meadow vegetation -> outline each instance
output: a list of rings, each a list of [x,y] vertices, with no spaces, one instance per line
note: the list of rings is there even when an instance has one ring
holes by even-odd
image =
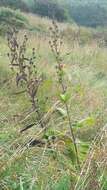
[[[107,74],[106,76],[107,64],[106,29],[95,29],[79,27],[75,24],[56,23],[46,18],[41,18],[30,13],[22,13],[3,7],[0,11],[0,27],[4,30],[3,24],[8,23],[7,16],[10,20],[9,27],[4,31],[5,37],[1,34],[0,39],[0,189],[3,190],[89,190],[107,190],[107,116]],[[13,28],[11,22],[13,18],[17,21]]]

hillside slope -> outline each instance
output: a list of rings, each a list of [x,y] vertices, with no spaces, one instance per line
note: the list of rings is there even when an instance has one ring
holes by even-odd
[[[88,27],[107,26],[107,2],[104,0],[80,0],[66,0],[68,1],[60,0],[31,0],[4,0],[0,1],[0,6],[9,6],[10,8],[19,9],[24,10],[22,11],[31,12],[40,15],[44,17],[45,16],[53,19],[53,18],[58,20],[59,21],[63,22],[67,21],[71,22],[73,21],[77,23],[79,25],[87,26]]]

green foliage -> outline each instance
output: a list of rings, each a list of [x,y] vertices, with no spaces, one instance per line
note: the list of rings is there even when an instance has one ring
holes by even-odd
[[[34,0],[34,5],[35,3],[34,10],[33,8],[34,13],[38,14],[42,16],[46,16],[50,18],[54,18],[58,20],[59,21],[67,20],[68,16],[67,18],[67,12],[64,8],[64,7],[60,5],[60,4],[55,1],[51,0],[52,1],[48,0],[43,1],[45,0]]]
[[[83,1],[77,0],[78,1],[72,0],[65,0],[67,1],[61,0],[17,0],[4,0],[0,1],[0,6],[10,7],[14,9],[19,9],[23,10],[27,12],[32,12],[42,16],[45,16],[53,19],[53,18],[58,20],[59,21],[66,21],[66,20],[71,22],[73,19],[77,24],[90,27],[104,26],[107,25],[107,2],[104,1],[106,0],[93,1],[95,0],[88,1],[90,0],[81,0]]]
[[[60,94],[60,100],[63,102],[67,102],[69,100],[70,96],[68,93],[64,93],[66,94]]]
[[[99,4],[92,2],[94,3],[86,3],[88,4],[81,3],[79,6],[78,4],[71,7],[70,13],[72,18],[74,19],[74,21],[80,25],[82,25],[90,27],[94,27],[107,25],[107,7],[102,7],[101,5],[97,5]]]
[[[52,189],[53,190],[70,190],[70,184],[71,186],[70,181],[70,177],[66,175],[62,176],[60,180],[56,183]]]
[[[25,11],[28,11],[28,8],[26,2],[25,4],[23,0],[1,0],[0,2],[0,6],[11,7],[9,8],[17,9],[21,9]]]
[[[89,126],[87,127],[92,126],[96,125],[95,124],[95,119],[92,117],[88,117],[80,121],[75,124],[75,127],[80,128],[85,127]]]
[[[68,13],[67,9],[65,9],[62,5],[57,2],[59,1],[50,0],[52,1],[48,0],[29,0],[31,1],[27,0],[4,0],[0,2],[0,6],[10,7],[14,9],[19,9],[29,12],[29,11],[40,15],[42,16],[46,16],[50,18],[54,18],[58,20],[59,21],[63,21],[68,19]]]
[[[26,28],[28,24],[28,22],[26,18],[19,12],[21,11],[15,11],[9,8],[2,8],[4,7],[0,8],[0,33],[3,34],[5,33],[3,32],[7,32],[8,28],[9,27],[24,28]]]
[[[1,130],[0,139],[0,152],[1,156],[0,163],[1,168],[0,175],[0,189],[9,189],[26,190],[30,189],[39,190],[68,190],[75,189],[75,185],[79,178],[79,174],[77,170],[76,157],[68,125],[67,111],[63,104],[68,103],[69,111],[72,125],[77,120],[78,122],[73,126],[72,126],[75,134],[79,158],[81,166],[86,162],[86,167],[81,178],[83,186],[82,189],[87,189],[83,183],[85,174],[87,174],[88,165],[92,157],[89,155],[89,160],[87,157],[88,150],[95,147],[96,151],[94,158],[94,162],[99,163],[106,158],[106,149],[104,146],[104,140],[100,143],[100,147],[96,144],[94,147],[90,146],[93,138],[99,126],[102,127],[103,123],[107,122],[106,112],[107,100],[106,76],[107,48],[93,47],[93,45],[84,43],[84,46],[78,46],[78,48],[72,48],[69,40],[65,42],[63,47],[64,55],[66,54],[66,50],[71,53],[65,56],[64,57],[63,61],[66,65],[66,72],[68,80],[64,80],[64,84],[68,86],[66,94],[65,90],[60,92],[60,102],[58,96],[59,92],[57,80],[54,69],[56,64],[48,48],[48,39],[46,37],[42,36],[35,39],[36,35],[32,35],[28,30],[28,34],[30,37],[31,43],[28,44],[28,55],[33,47],[35,47],[37,60],[37,65],[39,72],[43,71],[43,75],[46,79],[43,84],[39,89],[38,97],[39,97],[40,110],[42,110],[43,117],[45,124],[46,130],[42,129],[36,125],[21,135],[19,133],[20,129],[24,127],[27,124],[37,121],[36,112],[31,113],[29,109],[30,105],[29,98],[27,98],[27,94],[15,94],[17,90],[19,93],[20,88],[17,89],[14,82],[14,77],[8,66],[8,59],[6,58],[7,46],[4,38],[0,37],[0,89],[1,87],[0,96],[0,108],[1,112],[0,117],[0,126]],[[25,149],[24,145],[30,140],[34,134],[34,138],[42,139],[46,144],[41,147],[36,146]],[[97,171],[97,177],[102,186],[102,190],[107,190],[107,172],[103,172],[103,167],[99,174]],[[80,31],[83,35],[86,34],[86,38],[82,40],[87,41],[87,35],[90,39],[90,31],[88,35],[87,29],[83,31]],[[71,93],[69,98],[68,91],[69,89]],[[23,37],[22,33],[20,33],[21,40]],[[77,190],[81,189],[78,185]],[[102,151],[103,146],[105,150]],[[94,44],[97,41],[93,41]],[[104,162],[104,168],[106,166]],[[96,84],[96,79],[97,81],[97,87]],[[94,189],[94,187],[89,189]]]
[[[104,0],[97,0],[99,1],[91,0],[76,0],[78,1],[72,0],[67,0],[66,3],[67,6],[69,10],[69,14],[70,16],[77,24],[90,27],[94,27],[107,25],[107,2]]]
[[[102,190],[106,190],[107,188],[107,176],[106,172],[103,171],[103,173],[101,177],[100,176],[100,181],[102,189]]]

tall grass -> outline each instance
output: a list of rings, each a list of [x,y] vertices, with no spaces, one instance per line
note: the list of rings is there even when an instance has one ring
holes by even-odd
[[[36,62],[39,74],[42,70],[45,79],[38,92],[40,109],[42,110],[42,115],[41,119],[45,122],[45,127],[41,128],[40,123],[34,121],[37,121],[36,112],[29,109],[31,105],[27,93],[22,94],[18,93],[24,88],[22,86],[16,87],[15,77],[16,75],[16,71],[11,71],[9,67],[9,61],[6,55],[9,50],[5,39],[1,38],[0,43],[1,56],[0,57],[0,110],[0,160],[0,183],[1,189],[17,189],[58,190],[75,190],[88,190],[93,189],[100,190],[106,190],[107,183],[106,178],[107,174],[106,170],[107,166],[106,153],[106,136],[107,134],[106,127],[102,128],[107,123],[106,114],[106,97],[107,93],[106,82],[106,47],[100,47],[96,40],[92,39],[91,43],[84,43],[81,45],[78,41],[74,42],[74,47],[68,42],[66,34],[65,36],[61,53],[63,58],[62,62],[65,74],[64,79],[69,91],[69,110],[70,118],[76,141],[81,168],[80,173],[77,169],[75,152],[72,144],[69,127],[68,128],[69,122],[64,104],[62,101],[65,98],[61,92],[60,85],[58,82],[58,75],[56,72],[56,60],[49,46],[49,36],[44,34],[34,33],[22,30],[18,36],[18,43],[22,42],[24,33],[27,33],[29,40],[27,47],[27,56],[31,55],[32,51],[32,48],[35,48],[36,54]],[[33,22],[38,23],[44,23],[43,26],[47,28],[50,26],[50,21],[41,20],[33,17]],[[20,131],[26,126],[34,123],[33,127],[21,134]],[[63,25],[63,30],[65,30],[66,25]],[[60,23],[58,27],[62,30]]]

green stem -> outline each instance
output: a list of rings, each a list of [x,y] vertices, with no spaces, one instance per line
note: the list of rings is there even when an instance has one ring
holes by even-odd
[[[81,170],[80,166],[79,157],[78,150],[75,137],[71,122],[70,114],[69,109],[67,102],[64,102],[67,113],[69,124],[71,135],[73,142],[74,147],[76,155],[77,164],[79,171]],[[62,78],[60,82],[62,89],[63,93],[65,93],[65,89],[63,81],[63,80]]]

